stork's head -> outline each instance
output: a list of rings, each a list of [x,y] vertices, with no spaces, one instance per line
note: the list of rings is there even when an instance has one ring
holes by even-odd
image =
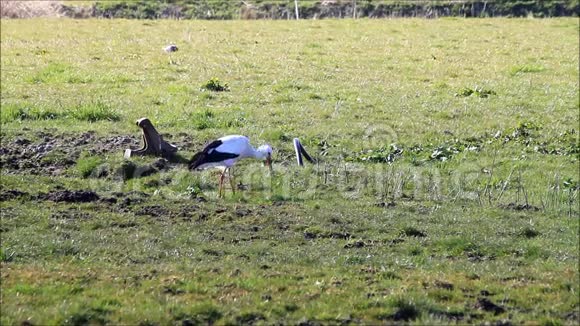
[[[166,46],[164,49],[165,52],[169,53],[176,52],[178,51],[178,47],[174,44],[169,44],[171,45]]]
[[[271,166],[272,160],[271,162],[272,148],[267,144],[261,146],[256,150],[259,154],[259,159],[265,160],[264,161],[265,166],[268,166],[271,171],[272,169],[272,164]]]

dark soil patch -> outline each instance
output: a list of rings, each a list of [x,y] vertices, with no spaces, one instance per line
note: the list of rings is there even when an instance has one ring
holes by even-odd
[[[358,241],[357,241],[345,244],[344,247],[345,248],[347,249],[352,248],[361,248],[366,246],[365,242],[361,240],[360,240]]]
[[[31,141],[25,138],[18,138],[14,140],[14,144],[18,145],[23,146],[30,144],[31,144]]]
[[[475,305],[475,308],[481,310],[489,312],[492,312],[496,315],[500,314],[504,312],[505,312],[505,308],[502,307],[494,303],[490,300],[487,298],[478,298],[478,299]]]
[[[320,233],[310,232],[308,231],[304,233],[304,238],[309,240],[319,238],[341,239],[345,240],[353,237],[353,235],[347,232],[336,232],[324,233]]]
[[[113,197],[108,197],[104,198],[101,198],[100,201],[104,203],[113,204],[117,203],[117,198]]]
[[[0,201],[4,201],[13,199],[21,197],[28,195],[28,193],[17,190],[11,189],[13,190],[7,190],[0,193]]]
[[[191,220],[192,216],[194,216],[195,212],[199,211],[200,209],[200,207],[196,205],[189,205],[191,206],[186,206],[180,207],[179,211],[177,214],[178,217],[182,217],[185,220]]]
[[[25,138],[19,137],[10,142],[3,142],[0,152],[0,167],[6,174],[16,174],[49,175],[54,176],[61,175],[69,168],[75,164],[83,150],[91,155],[108,154],[116,152],[122,153],[125,148],[138,145],[140,140],[139,136],[126,136],[98,137],[95,131],[89,131],[81,134],[57,133],[55,129],[45,129],[35,133],[37,140],[32,140]]]
[[[0,167],[7,173],[23,172],[35,175],[60,175],[68,167],[74,164],[80,153],[76,149],[71,141],[60,136],[55,136],[51,133],[47,132],[41,132],[37,134],[41,140],[32,143],[30,140],[18,138],[10,143],[3,143],[3,147],[0,151]]]
[[[160,158],[151,164],[151,167],[159,171],[168,170],[170,162],[166,159],[164,158]]]
[[[376,204],[375,205],[375,206],[385,208],[392,208],[396,207],[396,203],[394,202],[380,202]]]
[[[235,214],[239,217],[243,217],[251,214],[251,210],[247,209],[236,209]]]
[[[253,232],[257,232],[261,230],[261,227],[260,227],[256,225],[255,225],[251,227],[250,226],[250,231]]]
[[[162,293],[167,294],[173,295],[177,295],[185,293],[185,290],[177,288],[173,286],[165,286],[162,291]]]
[[[411,237],[426,237],[427,235],[426,233],[413,227],[406,227],[400,232],[406,236]]]
[[[196,222],[202,222],[207,220],[208,219],[208,215],[207,214],[202,212],[197,215]]]
[[[399,306],[396,312],[392,315],[392,319],[396,321],[408,321],[413,320],[417,318],[421,315],[421,312],[415,305],[406,303],[404,304],[399,304]]]
[[[94,139],[90,142],[93,144],[92,149],[95,154],[102,154],[114,152],[119,151],[117,152],[122,153],[125,149],[132,148],[140,147],[141,137],[134,135],[132,136],[118,135],[116,136]]]
[[[521,236],[527,238],[533,238],[539,236],[541,233],[533,228],[527,227],[526,227],[518,234]]]
[[[151,206],[146,206],[139,209],[134,213],[137,215],[146,215],[154,217],[162,217],[166,216],[166,217],[171,215],[171,212],[166,208],[162,206],[157,205],[153,205]]]
[[[311,240],[317,238],[317,234],[312,232],[305,232],[304,234],[304,238],[308,240]]]
[[[129,206],[145,202],[150,195],[143,192],[137,191],[133,191],[125,193],[120,192],[116,192],[112,193],[112,198],[116,198],[118,201],[118,207],[122,209],[126,208]]]
[[[36,199],[44,200],[48,200],[56,202],[69,202],[73,203],[84,202],[91,202],[99,200],[100,198],[95,192],[91,191],[82,191],[84,190],[76,191],[65,190],[63,191],[57,191],[46,194],[39,194]]]
[[[220,214],[226,212],[227,212],[227,208],[216,208],[215,211],[216,214]]]
[[[537,207],[532,205],[526,204],[522,204],[510,203],[506,205],[500,205],[501,208],[506,209],[518,211],[538,211],[541,209]]]
[[[236,322],[237,324],[246,325],[252,325],[260,321],[265,321],[266,319],[264,315],[260,313],[256,312],[254,313],[245,313],[236,317]]]
[[[384,241],[385,244],[389,246],[394,246],[400,243],[405,242],[405,239],[400,237],[389,240]]]
[[[317,321],[311,320],[304,318],[303,319],[299,321],[298,326],[317,326],[321,325],[321,323]]]

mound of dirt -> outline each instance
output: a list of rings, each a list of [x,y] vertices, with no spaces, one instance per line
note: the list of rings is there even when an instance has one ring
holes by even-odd
[[[162,206],[158,205],[153,205],[149,206],[145,206],[135,211],[135,215],[146,215],[154,217],[159,217],[170,216],[171,212],[166,208]]]
[[[13,199],[18,198],[23,196],[28,195],[28,193],[13,189],[9,190],[7,190],[0,193],[0,201],[10,200]]]
[[[62,174],[69,168],[75,164],[80,155],[84,151],[94,155],[108,154],[117,152],[121,154],[124,149],[139,146],[141,139],[137,136],[126,136],[122,135],[103,137],[98,137],[95,131],[88,131],[81,134],[57,133],[55,129],[47,129],[36,132],[34,136],[38,139],[34,141],[20,136],[11,141],[4,141],[0,150],[0,168],[6,174],[25,174],[57,176]]]
[[[487,298],[478,298],[476,305],[475,303],[475,308],[486,311],[491,312],[492,312],[497,315],[502,313],[505,312],[505,308],[502,307],[494,303],[490,300]]]
[[[84,190],[76,191],[64,190],[62,191],[57,191],[46,194],[41,194],[36,198],[43,200],[48,200],[56,202],[68,202],[72,203],[83,202],[91,202],[98,201],[100,198],[95,192],[91,191],[82,191]]]

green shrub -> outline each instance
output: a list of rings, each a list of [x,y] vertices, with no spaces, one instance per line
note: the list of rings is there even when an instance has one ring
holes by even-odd
[[[48,84],[53,83],[58,83],[81,84],[91,82],[91,79],[88,75],[80,73],[76,68],[67,64],[59,63],[49,63],[46,67],[39,71],[32,77],[28,78],[28,82],[36,84],[44,83]]]
[[[93,122],[105,120],[112,121],[120,121],[120,116],[118,112],[108,106],[108,105],[101,102],[92,102],[90,103],[82,104],[75,108],[69,111],[67,115],[77,120],[84,121]]]
[[[214,77],[213,77],[201,86],[202,90],[207,90],[217,92],[228,91],[230,90],[228,85],[226,84],[228,83],[222,83],[218,78]]]
[[[194,112],[191,116],[192,122],[194,127],[198,130],[202,130],[206,129],[215,128],[218,126],[217,119],[215,119],[215,115],[212,111],[205,109],[206,110]]]
[[[190,113],[190,117],[192,125],[198,130],[210,129],[215,128],[226,128],[237,127],[241,126],[246,119],[245,118],[242,112],[237,112],[235,111],[230,114],[224,115],[226,114],[217,115],[212,111],[208,109],[202,109],[204,110],[197,111]]]
[[[89,156],[85,151],[81,156],[76,163],[76,170],[81,177],[85,178],[89,177],[102,162],[101,158],[94,156]]]
[[[2,105],[1,114],[1,119],[2,123],[5,123],[17,120],[23,121],[24,120],[48,120],[57,119],[62,116],[62,113],[53,110],[35,106],[28,105],[10,104]]]

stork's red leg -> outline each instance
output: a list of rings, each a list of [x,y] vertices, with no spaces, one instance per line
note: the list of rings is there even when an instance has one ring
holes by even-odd
[[[230,183],[230,184],[233,194],[235,194],[235,184],[234,179],[232,175],[231,169],[232,168],[228,169],[228,175]]]
[[[218,193],[219,197],[222,197],[223,183],[225,175],[225,170],[224,170],[221,175],[220,178],[219,185],[219,189]]]

